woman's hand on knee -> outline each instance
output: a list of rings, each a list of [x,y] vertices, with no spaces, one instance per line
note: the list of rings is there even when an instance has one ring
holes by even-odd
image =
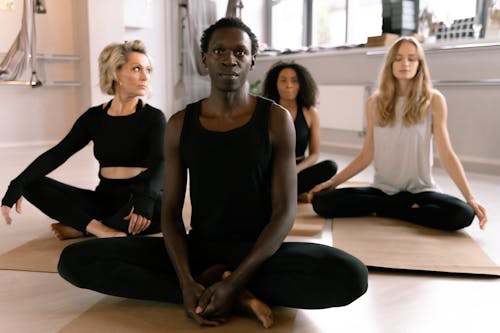
[[[6,223],[6,224],[10,225],[12,223],[12,219],[10,215],[11,209],[12,208],[5,205],[2,205],[1,208],[2,215]],[[16,202],[15,205],[15,209],[18,214],[21,214],[22,210],[22,198],[24,197],[20,197]]]
[[[473,209],[479,221],[480,230],[481,229],[485,229],[486,224],[488,221],[486,210],[479,202],[474,199],[468,201],[467,202]]]
[[[328,180],[324,182],[317,185],[308,192],[308,201],[311,202],[315,194],[321,191],[334,188],[332,183],[331,180]]]
[[[150,226],[151,222],[152,221],[143,216],[138,214],[132,213],[134,212],[134,208],[132,208],[132,209],[128,216],[124,218],[124,219],[129,221],[128,232],[130,234],[135,235],[140,233],[145,230]]]

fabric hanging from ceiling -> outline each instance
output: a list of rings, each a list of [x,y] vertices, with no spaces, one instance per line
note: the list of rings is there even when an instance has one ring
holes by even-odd
[[[33,75],[36,67],[36,39],[35,22],[33,6],[33,0],[24,0],[24,4],[21,29],[12,45],[0,65],[0,80],[9,81],[18,79],[22,74],[27,66],[31,65]]]

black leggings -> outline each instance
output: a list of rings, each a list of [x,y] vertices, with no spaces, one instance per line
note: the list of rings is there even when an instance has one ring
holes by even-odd
[[[61,255],[58,266],[58,270],[61,276],[74,285],[114,296],[177,303],[183,303],[182,294],[176,274],[165,248],[163,237],[136,237],[126,238],[93,239],[73,244],[65,248]],[[257,296],[268,304],[298,308],[313,309],[347,305],[365,293],[367,289],[367,269],[359,260],[347,253],[331,247],[317,244],[293,242],[295,243],[284,243],[274,255],[264,263],[249,282],[247,288]],[[234,270],[251,249],[254,243],[246,242],[222,243],[195,242],[188,239],[192,276],[197,276],[214,264],[223,264],[230,270]]]
[[[329,179],[334,176],[337,171],[337,164],[333,161],[329,160],[325,160],[305,169],[298,173],[297,185],[298,189],[298,194],[310,191],[313,187]]]
[[[131,198],[131,190],[132,182],[128,179],[102,179],[95,191],[80,188],[65,184],[48,177],[44,177],[28,186],[23,194],[25,198],[49,217],[63,224],[85,233],[87,224],[93,219],[99,220],[104,224],[114,229],[128,233],[128,220],[122,219],[129,214],[133,204]],[[149,227],[141,233],[143,234],[160,232],[161,198],[155,204],[155,210]]]
[[[402,192],[392,195],[388,195],[378,189],[371,187],[351,187],[324,191],[317,193],[313,199],[313,207],[316,213],[323,217],[329,218],[340,217],[348,217],[374,215],[399,219],[432,228],[444,230],[453,231],[469,226],[472,222],[475,215],[471,206],[459,199],[449,195],[432,191],[418,193]]]

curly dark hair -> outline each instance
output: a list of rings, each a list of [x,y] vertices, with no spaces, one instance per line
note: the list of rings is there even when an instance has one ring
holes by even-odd
[[[208,46],[213,33],[217,30],[223,28],[236,28],[241,30],[247,33],[250,38],[251,42],[251,54],[256,56],[258,49],[258,42],[257,38],[250,28],[241,21],[240,19],[232,17],[228,17],[226,18],[222,18],[207,28],[203,33],[200,42],[201,50],[204,54],[208,52]]]
[[[282,70],[288,68],[292,69],[296,72],[299,82],[299,90],[297,96],[297,104],[303,107],[308,108],[315,106],[317,103],[318,89],[317,85],[310,72],[302,65],[292,62],[287,62],[279,61],[271,66],[266,75],[263,85],[263,90],[262,94],[263,96],[273,100],[274,102],[279,103],[280,99],[279,93],[277,87],[277,82],[279,74]]]

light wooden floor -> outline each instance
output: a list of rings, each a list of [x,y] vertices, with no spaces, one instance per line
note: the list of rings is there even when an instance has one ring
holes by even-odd
[[[443,275],[371,272],[369,278],[369,290],[363,297],[346,307],[311,311],[299,310],[293,332],[317,333],[322,332],[396,332],[493,332],[500,332],[500,279],[465,277]],[[71,286],[56,274],[9,271],[0,271],[0,332],[56,332],[102,298],[99,294]],[[467,230],[495,262],[500,263],[500,207],[498,203],[500,196],[500,177],[469,173],[469,180],[476,196],[489,210],[490,222],[485,232],[480,231],[476,222]],[[15,215],[14,225],[0,224],[0,254],[32,239],[47,230],[51,221],[25,201],[23,215]],[[97,165],[91,157],[91,150],[86,148],[53,173],[54,177],[78,186],[93,187],[96,183]],[[46,147],[32,148],[0,148],[1,171],[0,176],[0,191],[3,195],[9,180],[14,177]],[[446,192],[459,195],[453,184],[440,170],[436,170],[437,181]],[[310,240],[331,245],[331,235],[328,223],[321,237]],[[335,159],[342,168],[349,160],[350,156],[326,156]],[[361,181],[370,181],[372,175],[370,169],[355,178]]]

